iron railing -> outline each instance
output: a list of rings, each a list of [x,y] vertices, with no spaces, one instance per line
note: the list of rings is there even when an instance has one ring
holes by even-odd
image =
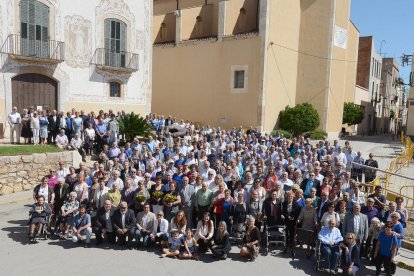
[[[125,52],[126,51],[115,52],[109,49],[101,48],[97,48],[91,60],[91,64],[95,65],[101,68],[101,69],[118,70],[132,72],[139,70],[139,55],[135,53]]]
[[[64,42],[53,40],[44,40],[30,39],[17,34],[12,34],[8,36],[3,44],[0,52],[3,54],[7,54],[17,58],[30,59],[42,60],[48,62],[60,62],[64,61]]]

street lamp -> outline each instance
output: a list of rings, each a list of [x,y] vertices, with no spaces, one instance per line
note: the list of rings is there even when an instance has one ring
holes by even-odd
[[[373,130],[372,134],[375,135],[377,131],[376,131],[377,109],[377,103],[378,105],[381,101],[381,94],[378,99],[377,95],[379,94],[375,93],[375,98],[373,98],[371,99],[371,103],[374,107],[373,125]]]

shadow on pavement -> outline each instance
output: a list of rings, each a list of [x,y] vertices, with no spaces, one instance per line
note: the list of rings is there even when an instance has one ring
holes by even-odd
[[[8,232],[7,236],[16,242],[17,242],[23,245],[29,244],[28,233],[28,220],[11,220],[7,222],[8,224],[17,225],[15,226],[2,228],[1,230],[7,232]]]

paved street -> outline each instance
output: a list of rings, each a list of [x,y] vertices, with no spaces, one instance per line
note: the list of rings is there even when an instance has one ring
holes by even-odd
[[[73,245],[71,241],[63,241],[55,240],[41,241],[36,244],[27,244],[27,227],[28,207],[33,201],[29,199],[30,193],[24,192],[22,193],[0,197],[0,255],[2,271],[7,272],[7,275],[43,275],[59,271],[61,275],[92,275],[97,272],[101,275],[126,275],[134,271],[134,275],[254,275],[259,273],[262,275],[324,275],[323,273],[316,274],[313,270],[313,261],[305,259],[305,253],[299,250],[298,255],[300,259],[293,260],[280,256],[261,256],[254,262],[247,262],[239,258],[236,247],[232,251],[227,261],[215,261],[210,254],[203,256],[199,262],[193,261],[185,261],[170,259],[160,259],[158,252],[150,251],[124,250],[119,247],[109,248],[102,247],[86,249]],[[398,275],[413,275],[409,270],[398,269]],[[373,270],[364,270],[360,275],[372,274]],[[6,203],[11,201],[17,201],[14,203]],[[411,258],[412,254],[407,254]]]

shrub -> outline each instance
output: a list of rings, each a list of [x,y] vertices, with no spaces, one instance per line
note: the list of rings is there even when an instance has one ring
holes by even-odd
[[[137,136],[147,137],[151,134],[153,129],[151,124],[143,117],[139,115],[132,112],[133,113],[129,113],[124,116],[123,115],[119,121],[119,123],[120,133],[125,136],[126,141],[131,141]]]
[[[278,136],[278,134],[283,134],[284,137],[288,139],[292,138],[292,136],[293,136],[291,132],[279,129],[278,130],[274,130],[271,132],[271,136]]]
[[[326,139],[328,135],[327,132],[319,130],[314,130],[316,131],[312,131],[304,133],[304,137],[307,138],[309,138],[313,140],[317,140]]]
[[[284,130],[290,131],[294,133],[294,135],[299,135],[305,132],[312,131],[316,129],[319,125],[320,120],[319,115],[316,109],[309,103],[302,103],[304,104],[299,104],[292,108],[288,106],[284,110],[280,111],[279,116],[279,120],[280,128]]]
[[[349,126],[353,125],[360,124],[364,118],[364,111],[362,108],[355,104],[351,102],[346,102],[348,103],[344,103],[343,114],[343,124],[348,124]]]

